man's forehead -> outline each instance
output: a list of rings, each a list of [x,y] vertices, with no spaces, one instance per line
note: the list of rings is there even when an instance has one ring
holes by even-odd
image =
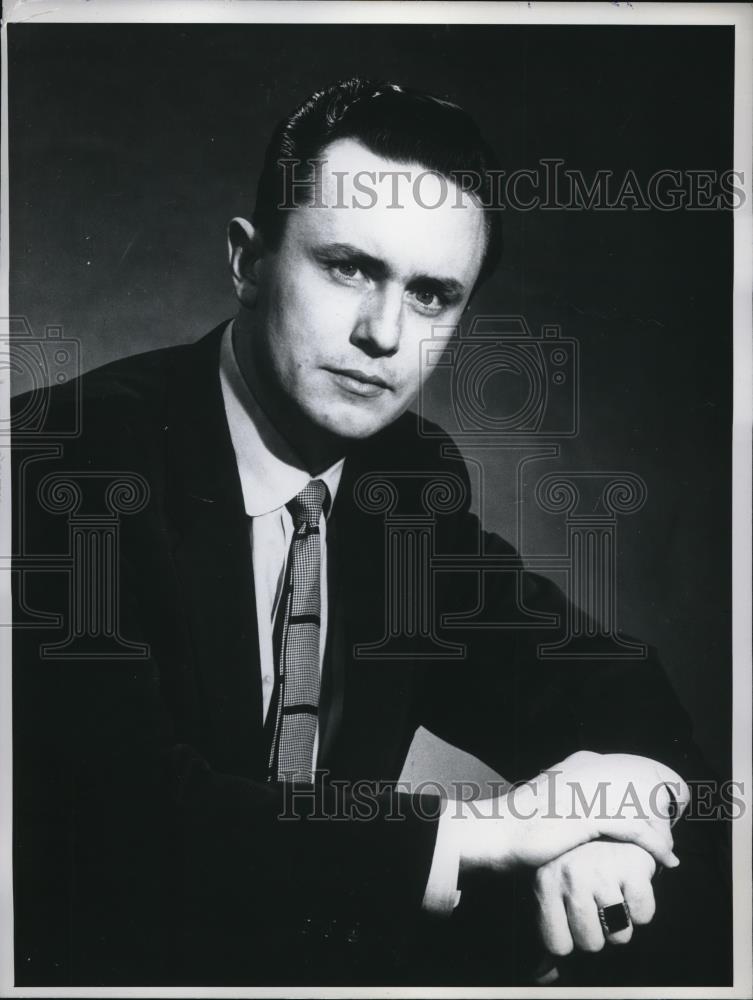
[[[320,193],[316,203],[293,210],[300,227],[307,237],[326,242],[352,245],[393,265],[396,270],[436,274],[457,279],[470,287],[480,266],[485,244],[484,211],[449,180],[419,164],[399,162],[380,156],[353,139],[343,139],[330,144],[321,154]]]

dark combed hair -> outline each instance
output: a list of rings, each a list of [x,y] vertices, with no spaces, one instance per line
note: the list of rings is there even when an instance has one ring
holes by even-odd
[[[494,209],[493,173],[497,168],[494,153],[467,112],[450,101],[388,82],[351,78],[336,83],[311,95],[293,113],[278,124],[267,148],[258,187],[253,222],[267,244],[274,249],[279,246],[286,213],[282,207],[295,205],[291,189],[293,173],[289,168],[292,161],[297,164],[294,175],[297,191],[302,180],[312,179],[314,169],[306,165],[308,161],[321,159],[326,146],[339,139],[354,138],[376,154],[401,163],[414,163],[442,175],[475,194],[484,206],[486,227],[486,247],[478,282],[493,271],[500,257],[502,240],[499,213]]]

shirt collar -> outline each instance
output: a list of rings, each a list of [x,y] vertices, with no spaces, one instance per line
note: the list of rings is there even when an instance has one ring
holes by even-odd
[[[241,373],[233,348],[232,337],[233,321],[230,321],[223,333],[220,352],[220,379],[226,415],[239,473],[246,512],[251,517],[259,516],[281,508],[302,490],[312,478],[290,446],[274,427],[255,399]],[[333,504],[339,484],[344,462],[344,457],[316,477],[323,480],[327,486]]]

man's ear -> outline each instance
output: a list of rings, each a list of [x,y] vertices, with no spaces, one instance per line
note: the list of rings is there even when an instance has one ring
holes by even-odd
[[[251,307],[255,304],[258,292],[259,276],[259,267],[264,251],[263,242],[260,235],[249,221],[241,217],[235,217],[229,223],[227,232],[228,252],[229,261],[233,282],[238,300],[244,306]]]

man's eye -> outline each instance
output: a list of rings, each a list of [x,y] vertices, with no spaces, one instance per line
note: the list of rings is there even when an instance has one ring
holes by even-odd
[[[419,289],[412,290],[411,295],[417,309],[425,314],[438,314],[446,307],[447,301],[438,293],[429,289]]]
[[[439,298],[436,293],[429,291],[416,291],[415,294],[416,298],[420,303],[422,305],[428,307],[436,306],[441,304]]]
[[[346,262],[335,262],[330,266],[336,275],[348,279],[354,279],[359,275],[360,269],[354,264]]]

